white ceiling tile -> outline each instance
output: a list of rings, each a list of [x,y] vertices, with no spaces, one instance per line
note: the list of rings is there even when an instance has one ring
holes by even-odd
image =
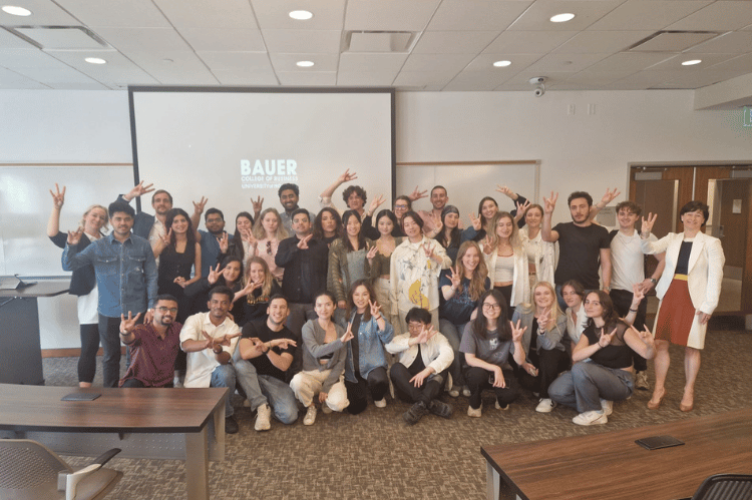
[[[342,30],[344,21],[345,0],[306,0],[302,2],[298,0],[251,0],[252,6],[261,29],[285,29],[308,30]],[[310,20],[296,20],[289,17],[289,12],[295,10],[306,10],[312,12],[313,16]]]
[[[634,47],[631,51],[644,52],[681,52],[693,46],[717,36],[712,33],[695,33],[673,32],[661,32],[654,37]]]
[[[664,60],[675,56],[677,54],[651,53],[623,52],[612,55],[603,60],[596,63],[588,69],[592,71],[608,72],[612,71],[624,71],[637,72],[660,62]]]
[[[213,70],[212,72],[222,85],[247,86],[247,85],[256,86],[278,86],[279,83],[271,68],[264,70],[244,70],[240,69],[234,70]]]
[[[0,48],[5,49],[36,49],[37,47],[29,43],[23,39],[9,31],[0,28]]]
[[[406,71],[402,70],[398,75],[394,81],[392,86],[399,87],[423,87],[435,89],[443,88],[456,74],[456,72],[442,71]]]
[[[436,54],[440,53],[451,54],[460,54],[464,53],[477,54],[499,35],[499,31],[431,31],[422,33],[419,40],[411,53],[429,53]]]
[[[623,0],[538,0],[507,29],[518,31],[532,30],[555,31],[583,30],[604,16],[618,6]],[[568,22],[554,23],[550,21],[550,17],[563,13],[572,13],[577,16]]]
[[[554,50],[555,53],[567,54],[588,53],[612,53],[619,52],[655,33],[651,31],[583,31],[578,34]]]
[[[218,81],[198,56],[193,51],[161,51],[128,51],[125,55],[141,68],[163,84],[177,85],[181,84],[192,85],[216,85]]]
[[[23,75],[11,71],[4,68],[0,68],[0,90],[13,89],[48,89],[49,87]]]
[[[740,29],[752,23],[752,1],[747,0],[743,1],[734,1],[725,0],[715,2],[671,25],[666,28],[669,30],[715,30],[719,31]]]
[[[629,0],[621,5],[588,28],[590,30],[659,30],[710,4],[712,0]]]
[[[717,53],[734,53],[738,54],[752,51],[752,31],[739,31],[727,33],[699,45],[688,50],[688,52]]]
[[[623,80],[619,80],[615,82],[604,87],[604,90],[615,90],[619,91],[630,90],[646,90],[650,88],[650,84],[645,83],[633,82]]]
[[[445,31],[449,30],[468,31],[478,30],[499,31],[505,29],[534,2],[530,1],[467,0],[444,0],[434,15],[427,29],[431,31]]]
[[[568,79],[567,81],[553,84],[549,87],[548,85],[546,90],[557,91],[578,91],[597,90],[601,90],[603,86],[596,84],[580,83],[570,82]]]
[[[603,86],[609,84],[627,76],[635,72],[627,70],[603,72],[597,71],[584,70],[573,75],[566,80],[566,83],[579,84],[587,84],[599,86]]]
[[[523,70],[540,59],[541,55],[537,54],[481,54],[476,57],[464,68],[463,72],[484,72],[503,75],[513,75]],[[493,63],[502,60],[507,60],[511,62],[511,65],[504,67],[494,67]]]
[[[703,72],[685,75],[662,84],[656,87],[671,88],[677,88],[694,89],[710,85],[730,79],[746,73],[735,71],[724,71],[720,72],[712,71]]]
[[[474,71],[463,71],[454,77],[443,89],[446,91],[489,91],[493,90],[506,81],[515,75],[511,73],[504,74],[500,73],[493,73]]]
[[[69,83],[65,82],[57,83],[48,83],[49,87],[58,90],[98,90],[121,89],[126,88],[122,86],[106,86],[97,82],[90,80],[90,83]]]
[[[61,68],[66,66],[62,62],[36,48],[30,49],[11,49],[2,48],[0,51],[0,66],[15,70],[18,68],[47,68],[52,70]]]
[[[441,0],[348,0],[347,5],[345,23],[345,30],[378,30],[401,31],[422,31],[426,26]]]
[[[54,29],[33,27],[26,28],[22,27],[16,27],[15,31],[32,40],[43,49],[69,49],[92,50],[105,50],[109,47],[103,46],[101,42],[92,37],[88,32],[81,27],[61,28],[52,28]]]
[[[744,55],[734,57],[723,62],[713,65],[709,69],[713,71],[744,71],[744,73],[752,73],[752,52]]]
[[[54,0],[58,4],[88,26],[131,27],[170,27],[169,22],[151,0]]]
[[[213,51],[203,51],[196,53],[207,65],[212,71],[219,70],[229,70],[233,71],[242,70],[271,70],[271,65],[268,54],[264,52],[235,52]]]
[[[213,28],[180,28],[179,32],[195,51],[222,51],[263,52],[267,50],[261,33],[258,29],[235,29]]]
[[[504,31],[482,52],[489,53],[532,54],[544,54],[551,51],[578,33],[578,31]]]
[[[472,54],[411,54],[408,58],[404,66],[403,71],[429,72],[430,71],[443,71],[456,73],[463,69],[475,56]]]
[[[79,85],[94,84],[99,83],[94,80],[74,69],[62,64],[54,69],[44,68],[21,68],[14,70],[17,72],[32,79],[50,86],[56,86],[59,84]]]
[[[269,30],[263,29],[262,34],[268,51],[276,53],[318,53],[339,54],[341,45],[342,32],[334,30]]]
[[[294,71],[292,72],[278,71],[277,75],[282,85],[291,86],[332,86],[336,85],[336,72],[317,71],[309,72],[300,72]]]
[[[545,55],[529,67],[528,70],[541,73],[556,72],[567,72],[571,73],[581,71],[604,59],[611,54],[552,54]]]
[[[168,18],[172,25],[179,29],[184,28],[219,28],[242,29],[258,29],[258,25],[248,0],[224,0],[211,2],[204,0],[153,0]]]
[[[671,70],[649,71],[646,70],[635,73],[617,81],[609,85],[614,85],[619,83],[634,84],[650,86],[660,85],[679,78],[683,75],[680,70]]]
[[[390,87],[397,73],[365,72],[345,72],[339,71],[337,75],[337,86],[344,86],[371,87]]]
[[[547,79],[545,83],[546,87],[558,83],[564,83],[571,75],[571,73],[551,72],[542,75],[534,71],[526,70],[519,73],[510,79],[501,86],[507,88],[514,86],[516,86],[524,90],[529,90],[532,97],[532,93],[537,86],[530,84],[530,79],[534,77],[545,76]]]
[[[326,72],[337,72],[339,55],[337,54],[290,53],[278,53],[276,54],[270,54],[271,61],[276,72],[279,76],[279,72],[309,72],[313,73]],[[297,61],[309,61],[314,62],[314,66],[306,68],[296,66]]]
[[[688,54],[679,54],[675,56],[650,67],[649,70],[680,70],[686,73],[695,73],[702,72],[709,67],[733,58],[735,54],[700,54],[696,53]],[[700,59],[702,62],[698,64],[690,66],[682,66],[682,62],[696,59]]]
[[[92,27],[93,30],[113,47],[121,51],[127,51],[131,50],[142,51],[148,50],[163,51],[190,51],[192,49],[173,28],[130,28],[108,27]]]
[[[121,83],[126,82],[134,84],[154,84],[158,82],[127,58],[116,51],[98,51],[95,55],[106,60],[108,64],[92,64],[85,62],[85,58],[92,54],[88,51],[67,51],[49,50],[45,52],[84,74],[106,85],[115,82]]]
[[[388,53],[382,54],[350,53],[343,53],[340,55],[339,68],[339,73],[379,73],[392,74],[392,79],[403,66],[409,54],[392,54]]]
[[[33,13],[29,16],[17,16],[8,14],[0,9],[0,26],[75,26],[83,24],[70,15],[63,9],[50,0],[19,0],[12,2],[3,2],[4,6],[6,4],[22,6]]]

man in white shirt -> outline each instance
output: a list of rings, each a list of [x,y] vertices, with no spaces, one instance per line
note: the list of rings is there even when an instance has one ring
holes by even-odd
[[[241,331],[239,327],[228,315],[234,295],[231,289],[225,286],[217,286],[210,291],[208,304],[209,312],[195,314],[187,318],[180,334],[181,349],[187,353],[187,368],[184,387],[189,388],[226,387],[230,389],[226,402],[226,414],[225,429],[228,434],[238,433],[238,425],[233,416],[234,410],[230,402],[236,386],[237,378],[235,369],[231,362]]]
[[[642,331],[645,324],[647,308],[647,300],[643,299],[636,311],[631,309],[635,285],[645,295],[654,287],[658,279],[662,274],[665,264],[664,260],[665,254],[660,254],[655,256],[658,260],[658,265],[650,278],[645,278],[645,256],[641,249],[641,237],[635,226],[642,213],[641,207],[632,201],[624,201],[616,205],[617,219],[620,228],[609,233],[612,269],[611,278],[611,289],[609,294],[620,317],[625,318],[631,312],[636,314],[633,325],[638,331]],[[636,373],[635,378],[635,384],[638,389],[649,390],[649,383],[647,379],[647,361],[634,352],[633,361]],[[650,239],[655,240],[655,236],[651,234]]]

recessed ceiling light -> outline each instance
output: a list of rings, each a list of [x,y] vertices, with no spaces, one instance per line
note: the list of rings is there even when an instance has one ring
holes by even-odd
[[[563,13],[554,16],[550,18],[550,21],[555,23],[566,22],[572,20],[575,16],[575,14],[569,13]]]
[[[493,66],[496,67],[506,67],[510,65],[511,65],[511,61],[505,60],[500,60],[502,61],[497,61],[493,63]]]
[[[698,64],[702,62],[701,60],[697,59],[695,60],[690,60],[682,62],[681,64],[685,66],[689,66]]]
[[[300,10],[295,10],[297,11],[292,11],[289,13],[289,17],[290,17],[297,20],[306,20],[310,19],[314,16],[313,15],[310,11]]]
[[[6,5],[2,7],[2,11],[12,15],[21,16],[28,16],[32,14],[32,12],[25,8],[17,6]]]
[[[89,57],[84,59],[86,62],[92,64],[106,64],[107,61],[103,59],[94,57]]]
[[[302,67],[310,67],[314,66],[314,62],[310,61],[298,61],[296,64],[297,66]]]

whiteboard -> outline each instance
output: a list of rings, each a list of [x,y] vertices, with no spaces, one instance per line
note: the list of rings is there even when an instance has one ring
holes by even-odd
[[[445,187],[449,198],[448,204],[454,205],[459,209],[464,226],[468,227],[470,223],[469,213],[477,214],[479,202],[483,197],[490,196],[494,198],[502,211],[510,211],[515,208],[514,203],[502,193],[496,192],[496,185],[506,186],[535,203],[538,199],[540,162],[524,162],[452,163],[397,163],[397,194],[411,194],[417,184],[421,190],[430,190],[434,185],[441,185]],[[416,202],[412,208],[422,210],[432,210],[430,200],[426,198]]]
[[[67,189],[65,200],[60,219],[60,231],[76,229],[84,212],[91,204],[99,204],[106,207],[121,194],[127,192],[134,184],[133,166],[129,164],[84,164],[6,165],[0,164],[0,274],[7,275],[17,274],[23,277],[53,277],[66,276],[71,274],[62,270],[61,263],[62,250],[52,243],[46,235],[47,222],[52,208],[52,198],[49,192],[58,183],[61,189],[65,185]]]

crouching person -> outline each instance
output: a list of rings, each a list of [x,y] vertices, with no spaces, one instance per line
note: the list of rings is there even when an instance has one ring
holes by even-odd
[[[182,325],[175,321],[178,310],[178,304],[175,297],[165,294],[157,297],[157,301],[152,322],[148,324],[136,325],[141,313],[133,317],[130,311],[127,318],[121,314],[120,333],[120,338],[129,350],[131,362],[126,373],[118,385],[123,388],[140,388],[149,387],[162,388],[173,387],[174,369],[174,364],[180,348],[180,334]]]
[[[230,391],[226,399],[226,408],[225,431],[230,435],[238,432],[238,425],[233,416],[234,410],[231,404],[231,397],[235,390],[237,378],[235,369],[231,362],[240,334],[240,329],[228,315],[234,295],[231,289],[225,286],[218,286],[209,291],[208,312],[198,313],[187,318],[180,334],[181,347],[187,354],[187,367],[184,388],[228,387]]]
[[[394,385],[396,395],[402,400],[414,404],[402,417],[408,425],[414,425],[425,415],[429,413],[448,419],[452,416],[453,407],[438,400],[447,378],[448,369],[454,359],[454,353],[447,339],[440,333],[434,329],[431,323],[432,318],[429,311],[415,307],[407,313],[405,321],[410,331],[396,337],[384,347],[390,353],[399,355],[399,361],[390,368],[390,377]]]
[[[285,325],[289,312],[287,300],[280,294],[270,297],[267,309],[267,319],[252,321],[245,324],[234,358],[235,371],[241,372],[251,393],[245,393],[252,410],[257,412],[255,431],[269,430],[272,413],[276,419],[285,424],[293,424],[298,416],[297,402],[292,389],[285,381],[286,373],[290,368],[297,345],[291,332]]]

